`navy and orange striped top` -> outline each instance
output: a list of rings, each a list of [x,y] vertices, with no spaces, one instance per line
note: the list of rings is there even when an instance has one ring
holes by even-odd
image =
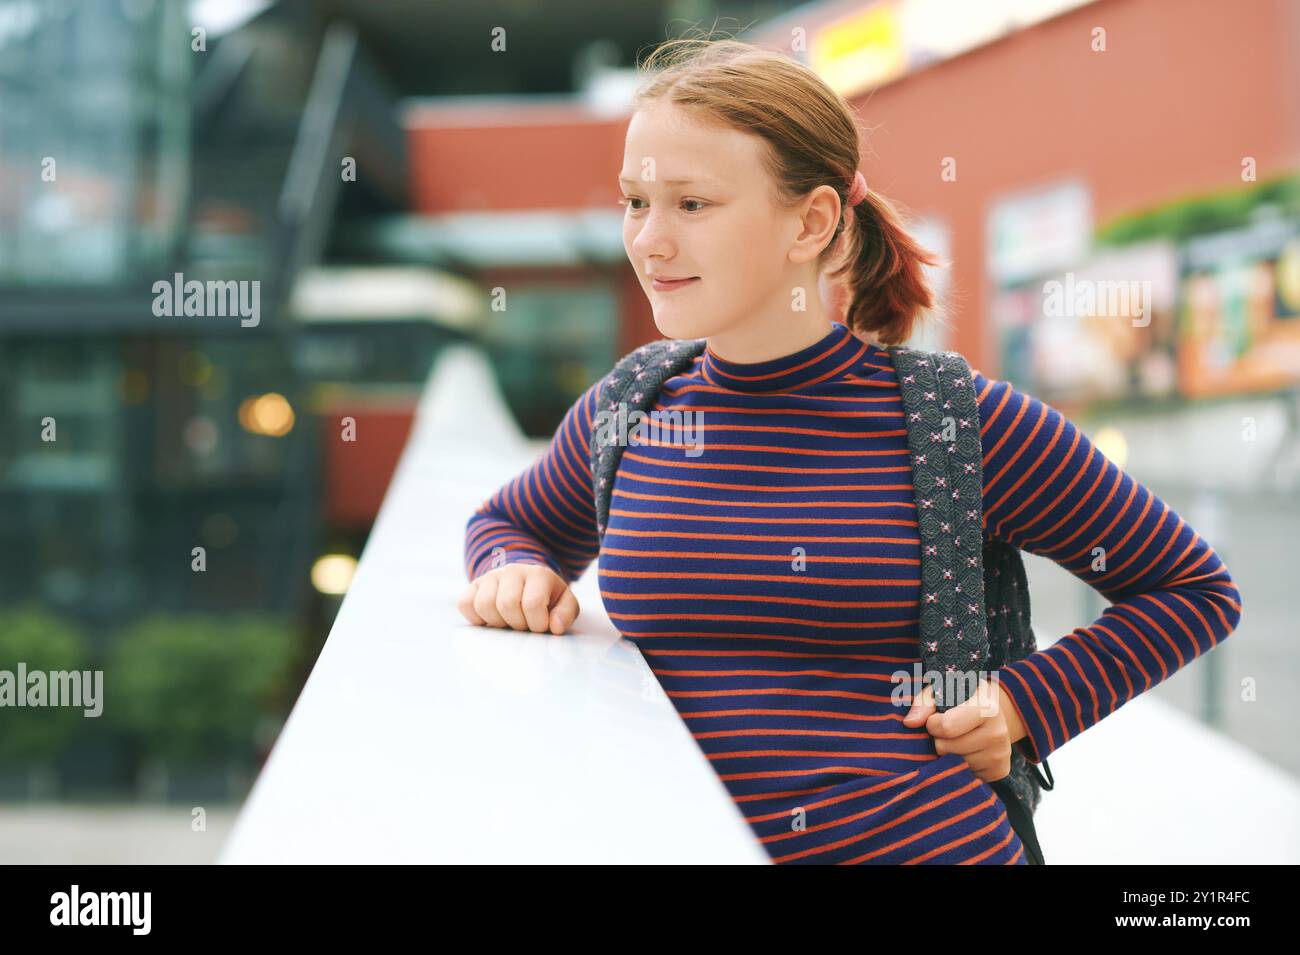
[[[465,559],[470,580],[504,560],[543,563],[573,582],[599,554],[599,590],[612,622],[638,648],[773,860],[780,863],[1023,864],[1028,860],[998,797],[956,753],[939,756],[925,727],[906,728],[893,674],[919,663],[920,550],[903,407],[890,354],[836,322],[822,340],[789,356],[753,364],[728,362],[706,349],[686,372],[666,382],[653,409],[704,423],[704,454],[687,454],[666,425],[656,441],[626,447],[616,479],[603,549],[598,542],[588,449],[602,384],[594,383],[570,408],[540,459],[490,497],[468,520]],[[997,672],[1029,735],[1015,745],[1035,763],[1232,633],[1242,612],[1239,591],[1215,551],[1166,504],[1103,456],[1078,427],[1050,406],[975,370],[983,450],[985,535],[1057,562],[1112,602],[1099,618],[1051,644]]]

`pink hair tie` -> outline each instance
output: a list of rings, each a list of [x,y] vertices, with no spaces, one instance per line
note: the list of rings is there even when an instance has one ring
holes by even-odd
[[[846,200],[846,205],[850,207],[854,206],[864,199],[868,191],[866,181],[861,171],[855,171],[854,177],[851,188]]]

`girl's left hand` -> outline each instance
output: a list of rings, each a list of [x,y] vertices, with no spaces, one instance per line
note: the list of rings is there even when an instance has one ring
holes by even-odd
[[[904,725],[913,727],[924,724],[926,731],[934,738],[937,754],[956,753],[963,756],[976,776],[988,784],[1004,778],[1010,774],[1012,745],[1026,734],[1017,714],[1001,687],[981,678],[971,699],[942,713],[935,711],[933,685],[927,685],[913,701],[910,711],[904,719]]]

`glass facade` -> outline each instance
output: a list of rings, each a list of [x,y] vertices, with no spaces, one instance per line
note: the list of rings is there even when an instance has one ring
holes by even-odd
[[[523,429],[529,436],[549,436],[575,398],[610,369],[616,360],[616,318],[620,307],[612,284],[596,283],[580,286],[511,283],[506,309],[492,313],[483,339],[492,352],[504,396]]]
[[[0,225],[0,286],[122,286],[141,273],[155,273],[170,259],[180,236],[188,194],[190,53],[185,4],[150,0],[112,0],[76,4],[60,0],[0,0]]]
[[[304,566],[309,560],[317,506],[314,421],[301,406],[285,352],[258,342],[94,338],[44,341],[7,340],[0,368],[0,405],[12,410],[0,420],[0,602],[30,598],[91,620],[112,622],[145,605],[174,608],[289,607],[305,592]],[[201,545],[211,561],[203,574],[193,573],[192,550]]]

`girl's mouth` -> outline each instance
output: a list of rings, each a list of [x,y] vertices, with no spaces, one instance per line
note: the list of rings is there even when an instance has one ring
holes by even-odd
[[[684,287],[698,280],[699,276],[690,278],[667,281],[657,278],[652,279],[653,288],[658,291],[669,291]]]

